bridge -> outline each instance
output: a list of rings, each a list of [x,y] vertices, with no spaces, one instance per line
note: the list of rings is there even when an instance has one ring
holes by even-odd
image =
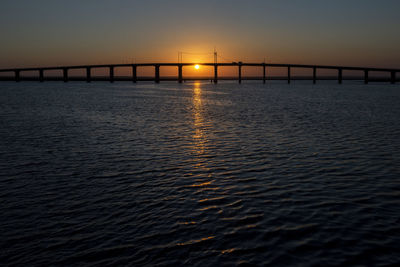
[[[400,70],[399,69],[364,67],[335,66],[319,65],[285,64],[231,62],[233,63],[152,63],[118,64],[88,65],[66,66],[45,67],[25,68],[20,68],[0,69],[0,73],[9,72],[14,73],[14,79],[17,83],[21,81],[21,72],[30,71],[38,71],[38,79],[41,83],[45,81],[45,71],[62,70],[63,75],[61,79],[65,82],[70,81],[69,70],[78,69],[86,70],[85,82],[91,82],[92,80],[91,70],[98,68],[109,68],[109,74],[108,79],[111,83],[115,81],[114,70],[119,67],[128,67],[132,68],[132,76],[130,80],[135,83],[138,81],[137,70],[140,67],[154,67],[154,82],[159,83],[160,81],[160,67],[178,67],[178,74],[175,80],[181,83],[184,81],[183,72],[183,67],[197,65],[214,67],[214,73],[213,82],[217,83],[219,79],[218,74],[218,69],[222,67],[231,66],[236,66],[238,69],[238,74],[237,79],[240,84],[242,81],[242,67],[257,67],[263,69],[263,76],[258,79],[262,80],[264,84],[267,81],[266,68],[285,68],[287,71],[287,82],[290,83],[292,78],[291,73],[291,69],[295,68],[310,69],[313,71],[312,80],[314,85],[318,79],[317,72],[320,69],[336,70],[338,83],[343,83],[343,71],[363,71],[364,83],[369,83],[369,72],[375,72],[390,73],[390,83],[396,83],[396,75]]]

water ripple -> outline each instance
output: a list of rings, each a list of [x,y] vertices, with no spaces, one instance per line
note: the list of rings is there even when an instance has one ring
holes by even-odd
[[[255,83],[221,83],[217,85],[205,83],[163,84],[144,83],[133,85],[122,83],[110,84],[54,83],[42,84],[2,83],[0,102],[0,195],[1,207],[0,261],[4,266],[27,265],[32,266],[65,265],[105,266],[110,265],[134,266],[159,265],[217,266],[222,265],[342,265],[397,265],[400,261],[400,167],[400,91],[398,86],[354,83],[341,85],[326,82],[313,86],[300,82],[290,85],[273,82],[265,86]]]

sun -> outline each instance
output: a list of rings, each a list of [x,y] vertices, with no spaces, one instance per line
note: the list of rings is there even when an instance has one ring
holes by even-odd
[[[197,70],[200,69],[200,65],[197,64],[193,67]]]

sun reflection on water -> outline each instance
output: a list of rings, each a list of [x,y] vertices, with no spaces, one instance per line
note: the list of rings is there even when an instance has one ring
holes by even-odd
[[[203,155],[205,153],[205,149],[206,137],[204,130],[205,122],[203,114],[202,91],[200,82],[195,82],[194,84],[193,95],[193,105],[194,127],[194,133],[193,137],[194,139],[194,149],[195,153],[199,155]]]
[[[209,156],[211,152],[212,145],[209,138],[210,124],[210,119],[206,115],[207,107],[204,93],[206,92],[202,88],[202,83],[196,81],[193,88],[192,101],[193,131],[192,162],[194,170],[198,173],[202,173],[204,174],[195,178],[191,187],[196,190],[196,194],[200,194],[203,196],[197,201],[200,204],[199,211],[204,212],[210,209],[220,210],[222,208],[217,205],[207,202],[218,198],[219,194],[216,192],[220,190],[220,187],[214,184],[215,180],[212,173],[212,167],[213,163]]]

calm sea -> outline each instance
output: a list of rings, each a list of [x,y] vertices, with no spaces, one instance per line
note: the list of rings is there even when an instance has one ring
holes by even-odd
[[[393,265],[400,262],[400,86],[377,83],[346,82],[342,85],[327,81],[313,86],[310,81],[297,81],[289,85],[277,80],[266,84],[225,82],[216,85],[204,82],[178,84],[169,82],[159,84],[119,82],[112,84],[102,82],[84,83],[36,82],[0,83],[0,265],[43,266],[59,265],[76,266],[105,266],[115,264],[127,266],[164,265],[209,266],[254,264],[259,265]]]

